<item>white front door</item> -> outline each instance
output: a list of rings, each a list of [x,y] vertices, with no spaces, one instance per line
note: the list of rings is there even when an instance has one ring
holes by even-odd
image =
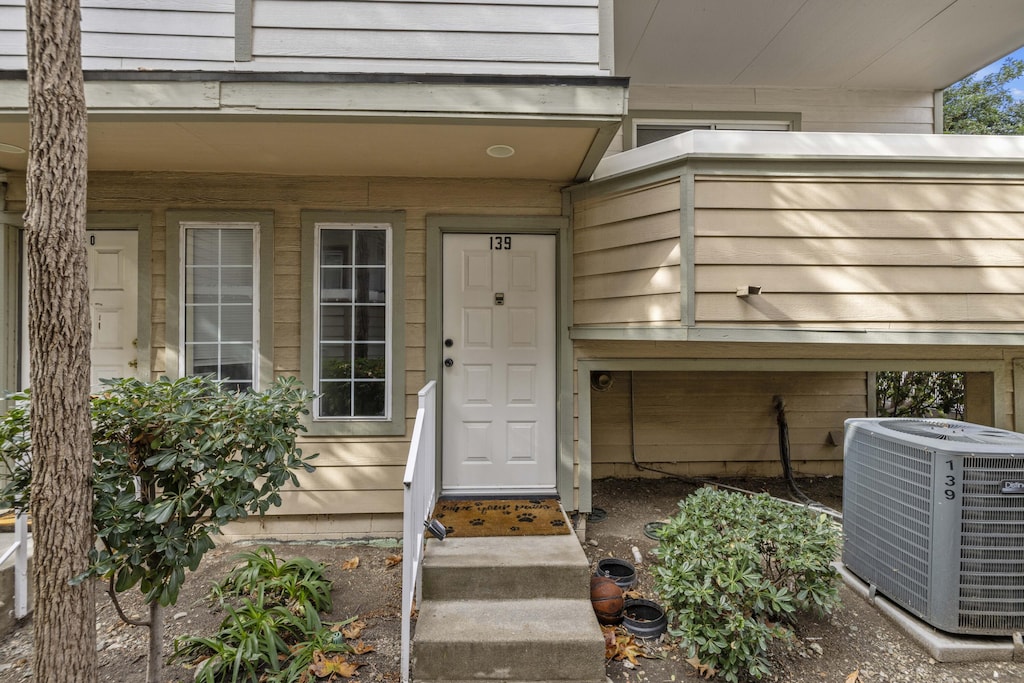
[[[556,341],[555,327],[556,239],[554,235],[490,234],[447,234],[443,236],[443,273],[442,488],[445,493],[554,492],[556,485]]]
[[[101,380],[135,376],[137,364],[138,254],[138,233],[133,230],[92,230],[87,233],[87,261],[91,319],[91,386],[94,391],[101,386]],[[29,386],[27,316],[27,288],[24,288],[23,306],[22,385]],[[27,282],[26,266],[22,272]]]
[[[91,386],[95,389],[99,387],[102,380],[136,376],[137,364],[138,234],[131,230],[98,230],[87,232],[88,256],[88,274],[92,325],[91,354]]]

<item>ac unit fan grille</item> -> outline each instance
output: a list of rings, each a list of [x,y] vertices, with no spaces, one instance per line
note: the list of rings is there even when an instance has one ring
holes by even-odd
[[[1002,481],[1021,479],[1021,458],[965,457],[964,462],[960,566],[959,626],[965,632],[988,633],[995,631],[1024,631],[1024,553],[1024,495],[1005,495],[1001,493]]]
[[[1018,448],[1024,450],[1024,437],[1017,433],[974,424],[942,419],[925,419],[895,418],[879,420],[879,425],[890,430],[916,436],[962,443],[998,445]]]

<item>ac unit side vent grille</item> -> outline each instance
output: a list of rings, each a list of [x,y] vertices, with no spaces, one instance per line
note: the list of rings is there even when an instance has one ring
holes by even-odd
[[[926,450],[876,439],[868,438],[856,444],[858,472],[854,487],[844,493],[844,529],[847,539],[844,552],[844,562],[856,573],[878,577],[875,582],[882,591],[921,612],[927,608],[929,597],[928,587],[931,534],[931,457]]]

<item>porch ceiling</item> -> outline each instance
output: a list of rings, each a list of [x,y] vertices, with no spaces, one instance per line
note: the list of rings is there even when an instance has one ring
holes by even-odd
[[[262,173],[310,175],[543,179],[567,183],[590,176],[625,112],[626,79],[592,78],[570,83],[540,78],[477,80],[444,77],[390,80],[384,77],[316,78],[303,74],[267,75],[153,73],[148,74],[88,73],[85,86],[89,109],[89,168],[94,171],[162,171]],[[25,170],[28,155],[12,153],[9,145],[28,149],[27,84],[16,77],[0,81],[0,144],[0,170]],[[497,144],[515,150],[511,155],[492,157],[486,151]]]
[[[570,182],[575,178],[598,132],[592,127],[495,124],[390,123],[354,122],[324,119],[298,121],[236,120],[89,120],[89,168],[93,171],[158,171],[263,173],[304,175],[383,176],[411,177],[536,178]],[[28,126],[24,121],[0,121],[0,141],[28,149]],[[24,171],[28,155],[6,153],[0,148],[0,169]],[[494,158],[485,153],[489,146],[497,144],[510,145],[516,152],[509,158]]]
[[[835,0],[633,0],[615,3],[615,62],[617,75],[629,76],[634,84],[662,84],[940,90],[1024,45],[1024,12],[1018,0],[862,0],[843,2]]]

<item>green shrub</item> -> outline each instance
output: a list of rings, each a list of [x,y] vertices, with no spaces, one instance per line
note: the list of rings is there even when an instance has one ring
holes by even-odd
[[[682,638],[690,657],[695,657],[734,683],[744,671],[757,680],[769,672],[767,653],[771,641],[792,639],[790,626],[800,612],[830,613],[839,604],[837,572],[831,565],[840,547],[840,531],[826,515],[814,515],[763,494],[755,496],[724,492],[706,486],[679,503],[679,512],[661,529],[655,578],[658,590],[672,617],[671,634]]]
[[[315,656],[353,652],[338,630],[345,624],[323,625],[318,612],[331,610],[331,582],[326,578],[324,565],[305,558],[280,560],[270,548],[262,547],[253,552],[238,555],[244,562],[233,569],[224,580],[212,588],[210,597],[221,604],[227,614],[216,634],[210,637],[186,636],[176,640],[171,661],[180,660],[197,663],[195,680],[205,683],[221,683],[245,681],[275,681],[286,683],[308,679],[308,670]]]
[[[195,570],[205,553],[214,547],[213,537],[225,524],[257,514],[262,515],[281,503],[280,490],[287,484],[298,486],[297,470],[314,471],[296,443],[312,395],[293,378],[280,378],[262,392],[236,392],[207,377],[187,377],[146,382],[130,378],[109,381],[91,400],[93,455],[93,525],[98,543],[90,555],[90,568],[74,581],[100,576],[108,581],[108,592],[121,618],[130,624],[151,627],[149,681],[158,680],[162,657],[161,608],[175,603],[188,570]],[[8,483],[0,489],[0,507],[30,508],[32,466],[29,394],[9,396],[14,404],[0,418],[0,459],[11,473]],[[149,621],[130,621],[122,611],[116,595],[138,586],[150,608]]]

